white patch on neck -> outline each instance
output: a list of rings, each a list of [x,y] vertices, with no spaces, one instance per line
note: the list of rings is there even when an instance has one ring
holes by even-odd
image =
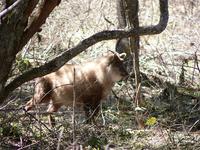
[[[95,72],[97,77],[97,80],[102,84],[103,84],[105,80],[106,72],[103,71],[105,70],[101,70],[103,69],[99,66],[97,67],[98,66],[93,66],[96,67]]]

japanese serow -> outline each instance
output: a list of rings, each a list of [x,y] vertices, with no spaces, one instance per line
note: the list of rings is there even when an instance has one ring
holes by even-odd
[[[76,107],[81,107],[84,109],[86,117],[91,118],[89,119],[94,119],[94,116],[98,113],[101,100],[105,99],[107,95],[111,92],[111,88],[114,86],[115,82],[119,81],[123,79],[129,75],[123,65],[123,61],[125,57],[125,53],[119,54],[115,52],[109,52],[105,55],[93,61],[79,65],[70,64],[66,64],[57,71],[36,79],[35,91],[34,95],[27,103],[25,107],[27,111],[29,110],[37,104],[42,103],[49,103],[48,112],[56,112],[62,105],[68,106],[72,106],[74,98]]]

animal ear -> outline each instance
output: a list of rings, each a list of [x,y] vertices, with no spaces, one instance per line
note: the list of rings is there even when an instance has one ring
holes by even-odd
[[[120,59],[123,60],[126,58],[126,53],[123,53],[119,54]]]
[[[116,54],[110,53],[108,57],[108,65],[109,67],[110,63],[111,65],[114,60],[115,55]]]

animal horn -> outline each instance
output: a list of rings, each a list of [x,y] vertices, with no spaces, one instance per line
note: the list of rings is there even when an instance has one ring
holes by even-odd
[[[126,53],[121,53],[120,55],[119,53],[120,59],[124,60],[126,56]]]
[[[107,50],[109,51],[113,53],[113,54],[117,54],[117,52],[111,50]]]
[[[124,60],[126,56],[126,53],[122,53],[120,54],[117,52],[110,50],[109,51],[111,52],[117,56],[119,56],[117,57],[121,60]]]

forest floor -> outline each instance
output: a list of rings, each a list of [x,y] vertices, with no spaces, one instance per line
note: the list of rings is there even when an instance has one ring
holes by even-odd
[[[22,108],[22,100],[18,99],[4,106],[0,111],[0,118],[1,122],[0,129],[0,134],[1,140],[0,144],[3,149],[36,149],[39,147],[42,149],[72,149],[73,144],[80,149],[105,149],[105,147],[114,147],[114,149],[133,149],[140,150],[142,149],[153,150],[157,149],[162,150],[181,149],[193,150],[200,149],[200,127],[199,118],[200,108],[199,91],[194,93],[189,93],[186,89],[173,87],[173,84],[168,88],[161,88],[156,87],[156,90],[149,87],[143,86],[143,93],[144,93],[142,106],[136,107],[129,94],[127,90],[127,83],[122,82],[120,85],[116,86],[113,92],[107,101],[102,104],[101,111],[96,120],[95,124],[89,124],[85,123],[84,113],[77,110],[75,113],[75,125],[72,121],[72,108],[63,108],[57,113],[52,114],[56,120],[56,124],[53,128],[49,124],[45,105],[43,105],[32,111],[26,113]],[[121,94],[125,92],[125,96]]]

